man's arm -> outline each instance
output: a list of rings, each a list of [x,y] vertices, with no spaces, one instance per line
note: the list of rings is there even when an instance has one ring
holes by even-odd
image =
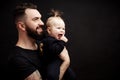
[[[35,71],[30,75],[26,78],[24,79],[27,80],[42,80],[42,78],[38,70]]]
[[[62,80],[63,76],[65,72],[69,66],[70,64],[70,60],[67,49],[64,47],[63,51],[61,52],[59,56],[61,59],[62,61],[63,59],[63,61],[60,67],[60,71],[59,80]]]

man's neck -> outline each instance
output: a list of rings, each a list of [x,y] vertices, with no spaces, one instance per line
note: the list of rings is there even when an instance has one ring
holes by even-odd
[[[35,40],[34,39],[30,39],[26,38],[22,39],[19,38],[18,43],[17,41],[16,46],[18,46],[25,49],[36,50],[37,50],[37,45]]]

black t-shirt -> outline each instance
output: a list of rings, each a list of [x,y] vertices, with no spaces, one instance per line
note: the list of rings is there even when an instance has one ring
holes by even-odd
[[[50,36],[48,36],[42,40],[41,42],[43,45],[42,47],[43,51],[43,59],[45,60],[43,60],[45,64],[49,64],[51,62],[57,60],[55,59],[59,59],[58,55],[61,53],[64,48],[64,47],[66,44],[64,41],[60,40],[58,40]]]
[[[11,78],[15,78],[11,80],[23,80],[32,73],[36,70],[40,70],[39,71],[41,70],[42,60],[39,59],[41,59],[40,52],[39,50],[34,50],[24,49],[20,47],[16,46],[15,46],[11,52],[11,54],[8,59],[9,63],[8,61],[8,66]]]

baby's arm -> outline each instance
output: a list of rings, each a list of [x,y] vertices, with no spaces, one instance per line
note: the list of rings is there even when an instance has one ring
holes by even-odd
[[[61,52],[59,56],[63,62],[62,63],[60,67],[60,71],[59,80],[62,80],[63,76],[65,72],[69,66],[70,64],[70,60],[67,49],[66,48],[65,46],[62,52]]]

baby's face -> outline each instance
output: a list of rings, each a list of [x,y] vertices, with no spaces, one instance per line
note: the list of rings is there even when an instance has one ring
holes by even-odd
[[[60,18],[56,18],[52,20],[51,23],[50,27],[49,28],[49,35],[59,40],[60,40],[61,37],[65,35],[65,25],[64,21]]]

